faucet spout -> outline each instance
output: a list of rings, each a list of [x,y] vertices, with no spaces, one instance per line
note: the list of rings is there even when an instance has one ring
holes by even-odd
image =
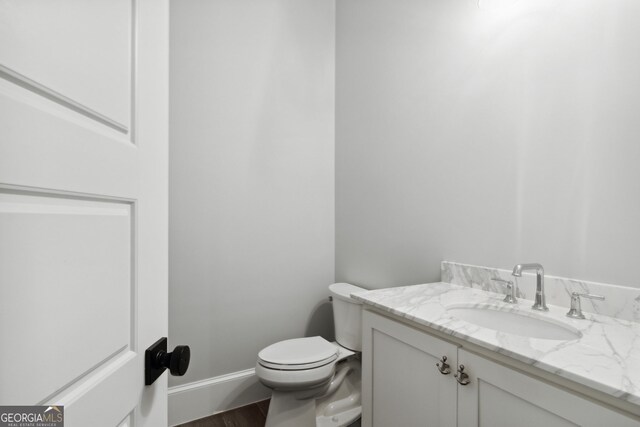
[[[549,311],[548,307],[546,306],[544,286],[544,269],[542,265],[538,263],[530,263],[526,264],[518,264],[514,266],[512,273],[513,277],[521,277],[524,270],[536,270],[536,289],[535,300],[532,309],[542,311]]]

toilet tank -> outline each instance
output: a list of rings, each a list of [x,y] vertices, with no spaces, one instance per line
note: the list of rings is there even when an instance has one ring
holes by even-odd
[[[342,346],[354,351],[362,351],[362,304],[357,301],[350,298],[351,293],[364,292],[368,290],[346,283],[336,283],[329,286],[329,290],[331,294],[333,302],[333,311],[336,341]]]

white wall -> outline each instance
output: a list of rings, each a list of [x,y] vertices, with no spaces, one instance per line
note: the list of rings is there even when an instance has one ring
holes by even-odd
[[[229,374],[254,367],[258,350],[280,339],[319,334],[332,335],[332,325],[327,286],[334,280],[334,108],[335,4],[333,0],[184,0],[171,2],[170,234],[170,345],[190,344],[193,358],[187,375],[170,379],[172,386]],[[243,400],[232,390],[225,404],[230,408]]]
[[[337,3],[336,142],[337,280],[379,287],[438,280],[441,259],[506,268],[520,262],[541,262],[551,274],[640,287],[636,266],[640,258],[640,19],[640,2],[631,0],[342,0]]]

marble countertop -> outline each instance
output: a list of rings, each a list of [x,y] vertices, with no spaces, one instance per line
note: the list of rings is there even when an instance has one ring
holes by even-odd
[[[550,312],[535,312],[530,309],[531,300],[520,300],[517,306],[503,302],[504,295],[447,283],[434,283],[375,290],[350,295],[355,299],[389,313],[512,358],[561,377],[640,406],[640,323],[585,312],[586,319],[571,319],[564,316],[569,308],[549,305]],[[519,310],[525,315],[544,318],[554,323],[560,323],[578,330],[582,334],[580,338],[568,341],[529,338],[488,329],[454,318],[447,312],[446,307],[461,305],[484,305],[489,304],[503,310]]]

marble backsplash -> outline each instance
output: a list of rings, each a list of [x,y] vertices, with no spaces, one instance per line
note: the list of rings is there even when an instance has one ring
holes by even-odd
[[[634,288],[545,275],[545,292],[547,304],[570,308],[570,294],[574,291],[601,295],[605,297],[604,301],[593,300],[585,298],[582,299],[582,311],[596,313],[612,317],[636,322],[640,322],[640,288]],[[499,293],[506,293],[504,285],[491,279],[497,278],[514,281],[517,287],[517,297],[526,300],[527,305],[531,303],[535,294],[536,280],[535,273],[523,272],[522,277],[513,277],[510,270],[506,270],[487,267],[476,266],[446,261],[442,261],[441,266],[441,281],[453,284]]]

